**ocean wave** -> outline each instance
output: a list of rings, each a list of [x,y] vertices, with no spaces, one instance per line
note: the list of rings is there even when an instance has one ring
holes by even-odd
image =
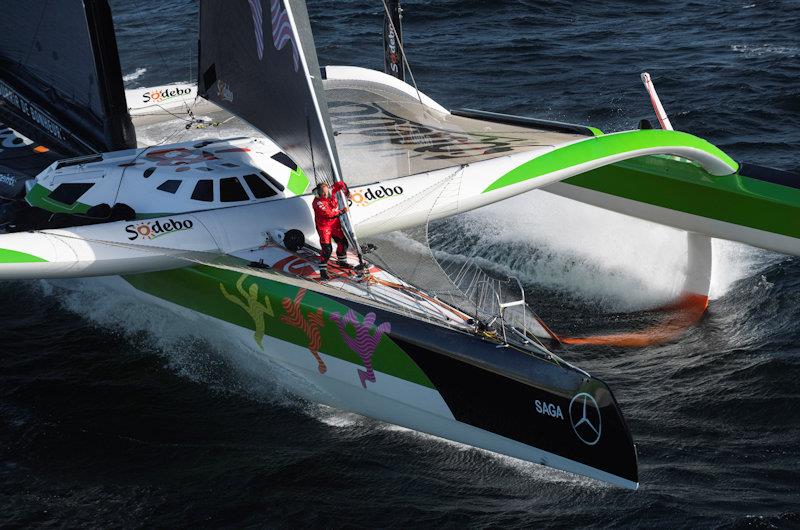
[[[138,79],[147,72],[147,68],[141,67],[135,70],[134,72],[124,75],[122,79],[124,83],[129,83]]]
[[[266,401],[304,410],[306,406],[305,400],[319,399],[316,389],[247,345],[232,339],[222,326],[194,311],[162,302],[154,302],[147,295],[139,294],[117,277],[40,281],[37,286],[46,296],[54,296],[65,309],[106,330],[119,333],[139,349],[155,353],[163,358],[169,370],[188,380],[201,383],[222,392],[242,394],[259,401]]]
[[[731,50],[735,52],[744,54],[747,57],[760,57],[764,56],[777,55],[789,57],[796,57],[800,52],[800,47],[765,43],[766,44],[737,44],[731,45]]]

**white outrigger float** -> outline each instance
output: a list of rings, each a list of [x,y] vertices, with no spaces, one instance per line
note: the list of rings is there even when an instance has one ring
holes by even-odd
[[[0,127],[0,194],[5,198],[0,239],[0,279],[117,276],[119,284],[159,303],[191,309],[229,332],[231,336],[310,381],[335,406],[431,434],[630,488],[638,487],[637,454],[623,416],[607,384],[551,354],[539,339],[559,340],[524,304],[524,294],[510,295],[501,283],[463,265],[454,276],[426,249],[413,251],[385,240],[377,253],[370,242],[381,234],[418,227],[538,188],[690,232],[690,263],[710,264],[709,236],[726,238],[792,254],[800,254],[800,179],[786,172],[738,163],[707,141],[666,127],[605,134],[595,128],[469,110],[449,111],[405,82],[397,1],[386,6],[386,73],[352,67],[319,67],[303,0],[200,0],[199,83],[132,91],[124,98],[111,15],[105,0],[63,2],[34,17],[10,9],[0,25],[0,118],[10,127]],[[316,183],[344,178],[352,190],[345,227],[355,252],[350,258],[356,270],[332,268],[332,280],[320,282],[310,191]],[[708,270],[691,273],[684,298],[702,311],[707,303]],[[154,129],[181,131],[189,140],[153,146],[136,145],[136,132]],[[59,25],[62,20],[87,21],[70,36]],[[64,49],[64,38],[80,43]],[[228,133],[234,125],[248,135]]]

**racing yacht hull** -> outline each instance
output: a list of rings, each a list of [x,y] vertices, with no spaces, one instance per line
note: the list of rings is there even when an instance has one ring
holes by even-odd
[[[222,330],[230,342],[240,344],[262,360],[279,364],[315,388],[314,400],[382,421],[509,456],[629,488],[638,488],[637,452],[617,402],[606,384],[554,356],[538,355],[513,347],[502,347],[488,337],[420,321],[405,315],[274,280],[205,265],[115,278],[115,286],[175,312],[190,311]]]

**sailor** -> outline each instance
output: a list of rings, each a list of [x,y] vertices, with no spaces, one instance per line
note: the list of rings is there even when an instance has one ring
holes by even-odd
[[[349,198],[349,191],[344,183],[340,181],[334,184],[332,188],[326,183],[320,183],[315,189],[315,198],[312,205],[315,217],[315,223],[321,245],[320,262],[320,277],[323,281],[329,279],[327,265],[332,253],[332,247],[331,238],[337,243],[336,251],[338,267],[351,268],[347,261],[347,254],[348,244],[339,217],[348,211],[347,207],[340,209],[335,195],[342,190]]]

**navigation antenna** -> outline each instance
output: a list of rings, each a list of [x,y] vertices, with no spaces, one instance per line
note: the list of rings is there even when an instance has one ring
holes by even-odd
[[[652,106],[653,106],[657,119],[662,129],[667,130],[674,130],[657,93],[649,73],[643,72],[640,77],[650,97]]]

